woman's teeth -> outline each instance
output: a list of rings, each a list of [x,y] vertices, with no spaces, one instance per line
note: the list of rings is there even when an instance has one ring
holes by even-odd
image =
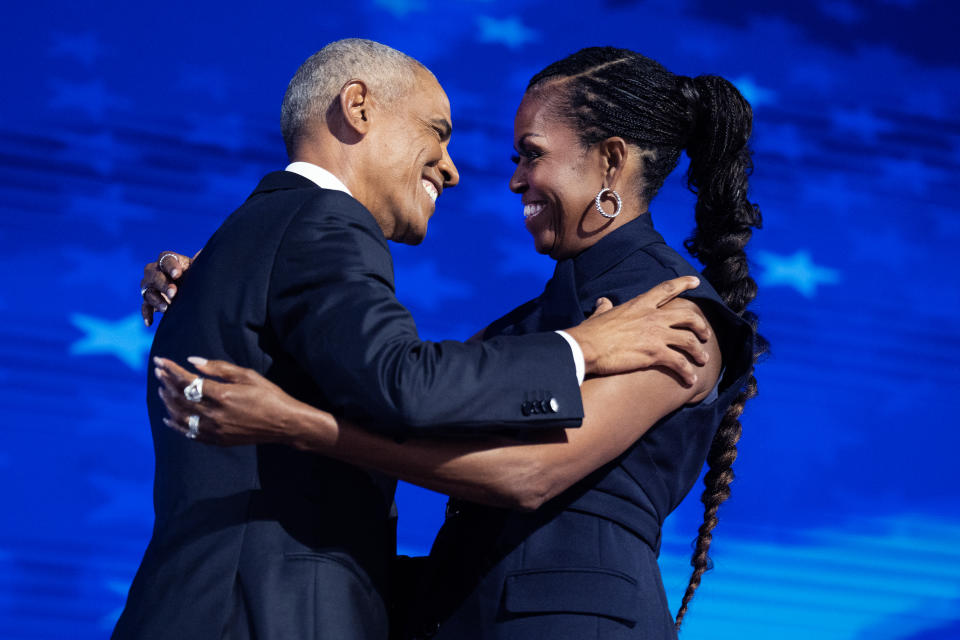
[[[432,201],[436,200],[438,196],[438,192],[436,188],[433,183],[425,179],[421,180],[423,187],[430,197]]]
[[[530,219],[542,212],[545,207],[545,203],[532,203],[524,205],[524,215],[525,219]]]

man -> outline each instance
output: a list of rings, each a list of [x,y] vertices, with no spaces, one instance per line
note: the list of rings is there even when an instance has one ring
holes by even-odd
[[[182,289],[158,330],[151,353],[179,360],[198,354],[254,368],[297,397],[388,434],[473,432],[492,428],[527,429],[577,426],[583,415],[578,384],[584,373],[611,373],[659,363],[689,374],[690,364],[676,352],[643,336],[657,316],[625,305],[566,332],[497,339],[478,344],[420,342],[412,318],[394,298],[391,261],[386,239],[415,244],[423,239],[437,197],[459,179],[446,147],[452,130],[446,95],[430,72],[406,55],[370,41],[346,40],[332,43],[306,61],[290,82],[282,108],[282,128],[291,162],[286,171],[267,175],[245,203],[222,224],[185,275]],[[393,478],[275,445],[221,449],[191,442],[163,426],[164,411],[152,375],[147,387],[156,456],[155,499],[156,524],[114,638],[386,638],[388,624],[382,595],[394,546]]]

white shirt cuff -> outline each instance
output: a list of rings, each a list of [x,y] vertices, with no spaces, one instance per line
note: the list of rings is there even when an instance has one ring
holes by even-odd
[[[571,349],[575,365],[576,375],[578,380],[578,384],[582,386],[585,376],[585,359],[581,348],[577,341],[565,331],[559,330],[554,332],[564,337]]]

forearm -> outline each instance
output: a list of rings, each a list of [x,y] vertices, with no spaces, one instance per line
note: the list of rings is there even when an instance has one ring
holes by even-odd
[[[286,437],[284,441],[288,445],[382,472],[413,484],[469,501],[500,507],[524,509],[534,508],[543,502],[541,483],[546,475],[544,465],[552,450],[559,452],[560,443],[566,440],[564,432],[559,430],[551,435],[541,434],[538,442],[528,443],[498,437],[464,440],[417,438],[402,443],[368,431],[347,420],[334,417],[302,404],[290,419],[284,419]]]
[[[690,398],[692,391],[683,389],[667,374],[657,371],[646,371],[612,378],[587,380],[583,389],[587,415],[581,428],[540,433],[534,439],[521,442],[504,438],[489,438],[451,441],[417,437],[401,443],[367,431],[351,423],[304,405],[294,419],[287,421],[287,444],[364,467],[375,469],[420,486],[474,502],[517,509],[535,509],[623,452],[659,419]],[[639,389],[645,390],[646,401],[624,401],[625,397],[634,396]]]

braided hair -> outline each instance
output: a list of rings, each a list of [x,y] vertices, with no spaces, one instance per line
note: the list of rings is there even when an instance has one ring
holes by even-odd
[[[593,47],[582,50],[545,68],[531,79],[527,91],[542,93],[554,115],[569,120],[584,147],[618,135],[645,154],[639,196],[649,204],[677,163],[684,148],[690,159],[686,184],[697,196],[694,231],[684,243],[688,252],[705,266],[702,272],[729,308],[746,320],[754,330],[754,361],[768,348],[765,340],[756,333],[757,318],[746,308],[756,295],[758,286],[750,275],[744,247],[762,222],[760,210],[747,199],[748,177],[753,169],[748,142],[752,128],[752,108],[732,84],[721,77],[707,75],[691,78],[674,75],[655,61],[629,50],[607,47]],[[751,367],[747,382],[722,419],[709,450],[703,491],[704,519],[698,533],[691,560],[693,571],[675,621],[678,629],[704,573],[713,566],[708,554],[720,504],[729,498],[737,443],[742,431],[739,419],[747,400],[756,395],[757,384]]]

